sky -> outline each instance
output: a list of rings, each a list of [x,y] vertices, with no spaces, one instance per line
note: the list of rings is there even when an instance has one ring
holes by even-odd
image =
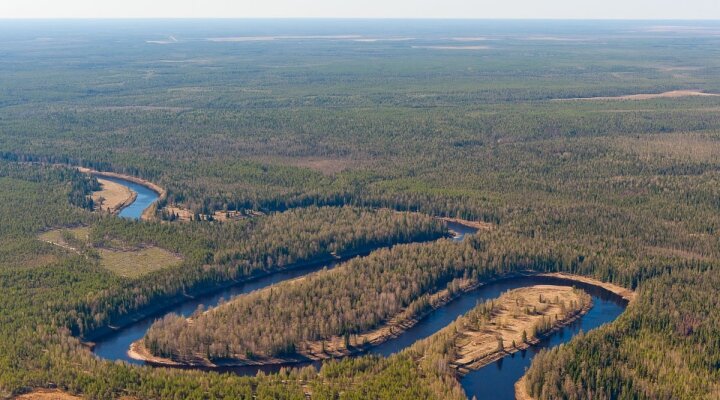
[[[0,0],[0,19],[7,18],[418,18],[523,19],[720,19],[720,0],[352,0],[122,0]]]

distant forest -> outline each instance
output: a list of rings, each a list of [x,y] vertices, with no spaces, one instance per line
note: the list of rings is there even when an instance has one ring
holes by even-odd
[[[10,398],[40,388],[60,390],[92,399],[130,398],[135,399],[461,399],[466,397],[447,361],[447,349],[415,347],[390,357],[364,356],[324,362],[321,368],[291,369],[250,377],[210,372],[135,366],[98,359],[82,342],[150,307],[259,275],[384,248],[325,271],[235,299],[190,323],[172,316],[156,324],[146,339],[154,353],[175,358],[279,355],[291,353],[307,341],[352,335],[381,325],[400,312],[421,313],[429,296],[467,279],[483,282],[513,270],[561,271],[588,276],[636,290],[639,296],[616,321],[537,355],[527,374],[527,392],[537,399],[713,399],[720,391],[720,96],[663,97],[643,100],[570,100],[576,98],[687,90],[720,94],[720,38],[715,24],[658,29],[648,22],[536,25],[454,22],[392,26],[385,22],[315,28],[309,26],[183,22],[124,26],[116,20],[105,29],[80,23],[9,25],[0,36],[0,368],[0,398]],[[99,182],[71,168],[81,166],[144,178],[168,189],[154,220],[138,222],[92,212],[91,194]],[[157,246],[183,259],[179,264],[129,279],[102,268],[97,248]],[[88,246],[70,250],[38,239],[48,229],[88,227]],[[447,227],[437,216],[484,222],[490,227],[458,243],[447,240]],[[223,221],[168,221],[167,206],[198,214],[239,211],[240,218]],[[263,37],[278,30],[276,40],[210,41],[218,37]],[[178,43],[159,43],[171,32]],[[362,31],[361,41],[344,37]]]

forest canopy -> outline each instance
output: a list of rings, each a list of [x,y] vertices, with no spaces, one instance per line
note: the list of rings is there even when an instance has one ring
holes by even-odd
[[[459,280],[484,282],[508,271],[568,271],[637,290],[637,298],[618,320],[537,357],[528,372],[527,391],[538,399],[618,398],[689,399],[717,397],[719,376],[720,134],[720,64],[715,23],[673,22],[674,28],[641,21],[578,23],[546,22],[428,21],[359,21],[313,27],[284,23],[221,21],[148,21],[131,26],[117,20],[106,26],[36,21],[21,29],[11,23],[0,28],[0,348],[0,399],[41,388],[61,390],[88,398],[186,399],[338,399],[459,399],[465,396],[442,351],[428,364],[410,351],[390,357],[358,357],[326,362],[319,370],[306,368],[249,376],[135,366],[98,359],[81,341],[96,338],[150,310],[255,277],[302,266],[361,256],[335,268],[236,299],[196,319],[197,326],[172,316],[157,324],[147,338],[156,353],[177,358],[270,355],[301,349],[303,342],[359,333],[382,325],[402,311],[421,312],[428,296],[457,288]],[[132,221],[91,212],[90,194],[99,182],[73,168],[81,166],[143,178],[168,189],[151,221]],[[114,274],[101,265],[97,252],[115,246],[162,248],[182,261],[138,276]],[[435,217],[462,218],[492,227],[457,244],[445,239],[448,227]],[[69,249],[41,240],[49,230],[80,228],[90,233],[86,243]],[[181,222],[168,210],[185,210],[197,219]],[[680,89],[702,95],[671,97],[660,94]],[[608,97],[654,93],[641,100]],[[220,37],[266,38],[262,40],[207,40]]]

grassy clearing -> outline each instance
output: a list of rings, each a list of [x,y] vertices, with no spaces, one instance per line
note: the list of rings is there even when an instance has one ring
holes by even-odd
[[[100,266],[120,276],[132,278],[136,278],[155,271],[178,264],[182,261],[181,257],[161,248],[152,246],[145,246],[137,248],[127,248],[121,241],[113,241],[109,247],[99,247],[94,249],[99,256]],[[82,253],[91,247],[88,242],[90,227],[78,227],[76,228],[65,228],[48,231],[41,234],[38,238],[43,241],[57,245],[71,251]]]
[[[73,250],[77,250],[80,243],[86,243],[89,237],[90,227],[81,226],[74,228],[65,228],[52,230],[42,233],[38,238],[43,241],[54,244],[58,246]]]
[[[179,264],[182,260],[179,256],[157,247],[145,247],[143,248],[129,251],[108,249],[99,249],[100,257],[100,263],[102,267],[120,276],[132,278],[136,278],[155,271]]]

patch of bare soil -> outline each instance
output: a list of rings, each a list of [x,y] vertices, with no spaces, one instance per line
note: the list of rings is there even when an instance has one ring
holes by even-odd
[[[16,400],[82,400],[82,398],[77,396],[72,395],[58,390],[40,389],[35,390],[35,391],[15,397]]]
[[[572,98],[562,99],[552,99],[555,101],[564,101],[587,100],[646,100],[660,98],[675,98],[695,96],[712,97],[720,96],[720,94],[706,93],[701,91],[691,90],[678,90],[674,91],[652,94],[639,94],[619,96],[605,97],[602,96],[598,97]]]

